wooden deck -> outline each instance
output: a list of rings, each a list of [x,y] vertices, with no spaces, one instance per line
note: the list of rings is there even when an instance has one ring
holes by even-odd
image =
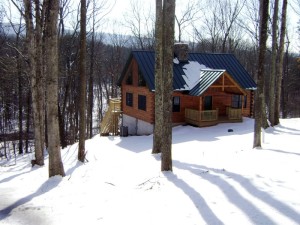
[[[185,109],[185,119],[186,123],[200,127],[214,126],[220,123],[225,123],[242,122],[242,109],[234,109],[229,107],[225,110],[227,115],[224,115],[220,116],[218,110],[210,110],[200,111],[193,109]]]

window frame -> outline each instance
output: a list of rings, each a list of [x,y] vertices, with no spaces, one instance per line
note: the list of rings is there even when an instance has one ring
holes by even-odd
[[[126,82],[125,80],[126,85],[133,85],[133,75],[132,70],[131,68],[127,75]]]
[[[133,107],[133,93],[127,92],[126,92],[126,106],[131,107]]]
[[[239,109],[248,107],[247,106],[247,95],[232,95],[231,102],[231,107],[234,108]],[[235,98],[237,99],[234,99]],[[245,101],[242,101],[243,100]]]
[[[144,77],[139,67],[138,69],[138,86],[141,87],[146,87],[147,86],[146,81],[144,78]]]
[[[180,96],[173,96],[172,101],[172,112],[179,112],[181,111]]]
[[[147,107],[147,99],[146,95],[140,95],[139,93],[138,98],[138,109],[141,110],[146,111]]]

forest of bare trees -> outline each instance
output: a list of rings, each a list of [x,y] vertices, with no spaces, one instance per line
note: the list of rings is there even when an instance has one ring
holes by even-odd
[[[130,32],[125,34],[118,32],[108,33],[101,31],[101,26],[109,22],[105,19],[113,6],[112,1],[104,0],[86,0],[86,32],[82,34],[80,22],[81,15],[80,4],[74,7],[70,0],[61,0],[57,12],[55,12],[57,32],[56,36],[57,42],[53,47],[57,46],[57,93],[55,87],[55,80],[50,79],[49,70],[53,70],[53,65],[49,64],[51,52],[47,46],[49,39],[49,5],[52,1],[32,0],[7,0],[8,4],[0,8],[0,154],[9,157],[9,150],[15,154],[22,154],[35,151],[35,159],[34,164],[43,165],[44,152],[50,148],[49,132],[52,126],[56,129],[61,148],[79,141],[81,118],[81,114],[85,112],[84,137],[89,138],[98,133],[100,124],[108,100],[120,94],[116,84],[131,49],[155,49],[155,9],[146,8],[137,0],[132,0],[129,6],[131,10],[119,16],[123,18],[120,26],[128,28]],[[176,3],[175,30],[175,41],[189,42],[189,51],[202,52],[233,53],[257,81],[260,26],[260,0],[227,0],[205,1],[189,0],[184,8]],[[263,108],[272,125],[277,124],[275,118],[300,117],[300,57],[292,42],[288,22],[283,32],[284,3],[298,16],[296,22],[294,16],[292,23],[300,22],[299,15],[300,9],[298,0],[270,0],[268,15],[267,45],[263,63],[264,99]],[[48,121],[56,109],[58,120],[57,128]],[[12,19],[9,7],[16,7],[19,20]],[[85,82],[86,94],[82,96],[82,77]],[[86,36],[86,47],[82,49],[82,35]],[[297,40],[300,40],[300,24],[296,32]],[[82,102],[81,98],[85,98],[86,108],[82,111]],[[54,95],[58,102],[51,100]],[[73,15],[71,24],[69,16]],[[85,54],[83,59],[82,53],[83,49]],[[53,105],[49,108],[50,100]]]

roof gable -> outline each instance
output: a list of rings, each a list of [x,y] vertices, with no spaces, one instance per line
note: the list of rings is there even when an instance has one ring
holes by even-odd
[[[224,74],[225,70],[218,70],[204,69],[206,70],[201,70],[199,78],[195,84],[191,89],[189,93],[191,95],[195,96],[199,96],[205,92],[220,76]]]
[[[200,74],[201,70],[209,69],[215,71],[227,71],[234,80],[239,84],[241,88],[246,89],[256,89],[256,85],[253,79],[245,69],[239,62],[233,54],[220,54],[198,53],[188,53],[188,59],[189,59],[187,63],[183,63],[179,62],[175,57],[173,62],[173,89],[176,90],[182,91],[186,90],[191,91],[195,86],[200,78]],[[154,51],[132,51],[132,52],[126,64],[117,85],[121,85],[123,79],[126,74],[128,67],[133,57],[137,61],[139,68],[141,71],[148,86],[150,91],[155,91],[154,67],[155,69],[155,55]],[[209,74],[217,75],[219,73],[205,73],[205,76],[209,76]]]

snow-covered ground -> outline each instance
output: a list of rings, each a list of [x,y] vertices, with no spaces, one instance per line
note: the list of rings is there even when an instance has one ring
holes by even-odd
[[[263,149],[252,149],[253,137],[253,119],[244,118],[244,123],[226,124],[205,128],[197,128],[189,126],[182,126],[173,128],[173,172],[160,173],[160,156],[151,154],[152,136],[126,137],[96,137],[86,142],[88,164],[77,163],[77,144],[62,150],[62,154],[66,175],[63,179],[59,176],[48,179],[48,167],[31,167],[30,161],[33,155],[20,156],[15,166],[13,162],[0,161],[0,224],[10,225],[21,224],[39,225],[46,224],[114,224],[146,225],[151,224],[189,225],[248,224],[300,224],[300,119],[291,119],[281,120],[281,125],[265,130]],[[233,128],[233,133],[227,130]]]

